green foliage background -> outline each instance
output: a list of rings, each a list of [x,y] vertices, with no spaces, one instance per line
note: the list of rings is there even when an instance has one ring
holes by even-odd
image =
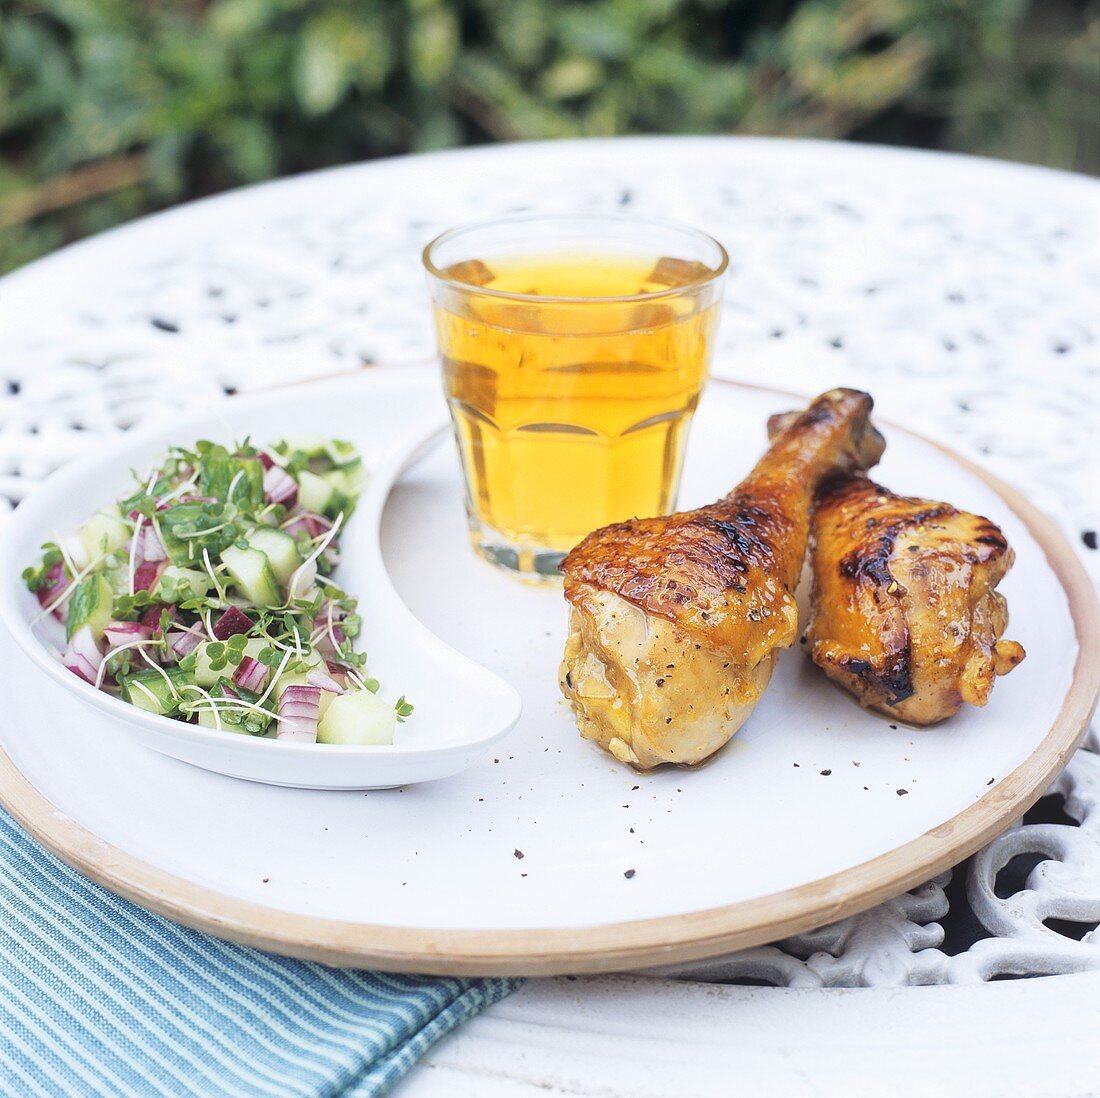
[[[70,240],[172,202],[276,175],[375,156],[493,140],[652,132],[738,132],[843,137],[953,148],[1096,171],[1099,155],[1095,130],[1100,9],[1089,0],[517,0],[0,0],[0,271],[17,265]]]

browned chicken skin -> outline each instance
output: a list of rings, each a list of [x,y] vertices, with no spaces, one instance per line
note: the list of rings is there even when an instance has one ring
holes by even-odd
[[[794,593],[804,562],[813,493],[826,479],[874,465],[884,444],[868,420],[873,400],[865,393],[840,388],[819,396],[805,411],[786,422],[749,476],[723,500],[694,511],[618,523],[590,534],[564,560],[565,595],[571,606],[570,630],[561,669],[561,688],[571,703],[582,735],[599,743],[619,759],[644,770],[665,763],[698,764],[723,746],[749,716],[769,680],[778,651],[791,645],[799,633]]]
[[[938,502],[898,496],[860,475],[827,482],[819,494],[812,523],[810,560],[813,576],[811,621],[807,633],[810,657],[833,679],[856,696],[861,704],[912,724],[929,725],[955,714],[964,702],[980,706],[988,701],[996,676],[1010,672],[1026,655],[1018,643],[1001,639],[1008,621],[1005,599],[994,589],[1013,563],[1013,553],[1000,529],[987,519]]]

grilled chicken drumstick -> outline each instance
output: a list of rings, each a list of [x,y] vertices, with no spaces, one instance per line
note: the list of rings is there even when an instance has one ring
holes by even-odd
[[[884,444],[868,420],[873,401],[866,393],[838,388],[821,396],[779,431],[770,447],[747,478],[723,500],[694,511],[617,523],[590,534],[564,559],[565,595],[571,606],[570,628],[560,674],[562,690],[571,703],[582,735],[599,743],[620,760],[645,770],[665,763],[699,764],[725,744],[748,717],[768,683],[778,651],[791,645],[799,632],[794,593],[802,569],[814,492],[829,477],[866,468],[877,462]]]
[[[1010,672],[1026,655],[1019,643],[1001,639],[1007,623],[1006,599],[994,589],[1013,563],[1013,553],[1000,529],[986,518],[957,510],[948,504],[898,496],[861,475],[833,480],[819,493],[812,523],[810,559],[813,575],[811,619],[807,634],[809,655],[826,674],[856,696],[861,704],[915,725],[933,724],[956,713],[964,702],[979,706],[986,704],[997,676]]]

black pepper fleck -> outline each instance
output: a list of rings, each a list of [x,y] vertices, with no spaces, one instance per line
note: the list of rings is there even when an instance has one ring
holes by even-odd
[[[831,775],[832,771],[831,769],[824,769],[820,771],[821,776],[827,776]]]
[[[909,790],[902,788],[896,789],[896,794],[900,797],[908,794]]]
[[[1096,550],[1100,546],[1100,542],[1097,531],[1093,530],[1086,530],[1082,532],[1082,542],[1091,550]]]
[[[514,856],[517,860],[519,859],[523,859],[525,856],[523,852],[517,848],[514,851]]]
[[[623,874],[626,879],[632,879],[635,875],[635,869],[629,869]]]

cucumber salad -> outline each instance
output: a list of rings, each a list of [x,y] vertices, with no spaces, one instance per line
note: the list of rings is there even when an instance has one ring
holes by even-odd
[[[74,535],[44,545],[42,559],[22,575],[43,609],[65,624],[67,643],[60,661],[86,682],[148,712],[222,731],[296,742],[371,745],[392,743],[396,725],[413,710],[403,696],[394,705],[383,701],[354,643],[361,628],[355,601],[332,581],[339,558],[339,542],[364,480],[361,460],[349,442],[305,437],[284,439],[260,450],[247,440],[231,448],[201,440],[192,449],[172,448],[158,468],[136,482],[133,493],[92,515]]]

